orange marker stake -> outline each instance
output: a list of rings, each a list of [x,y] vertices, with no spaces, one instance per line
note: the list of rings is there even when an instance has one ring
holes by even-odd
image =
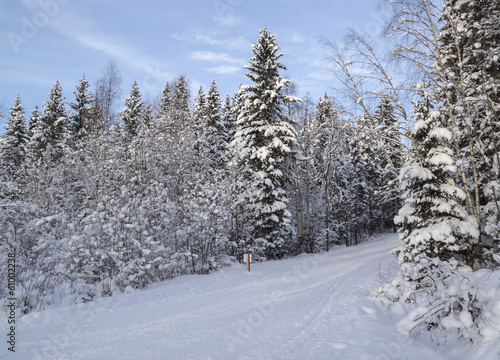
[[[251,254],[245,254],[245,259],[247,267],[247,271],[251,272],[250,271],[250,266],[251,258]]]

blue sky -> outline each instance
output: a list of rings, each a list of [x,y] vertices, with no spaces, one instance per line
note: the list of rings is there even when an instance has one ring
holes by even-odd
[[[196,94],[200,85],[207,89],[212,80],[216,80],[222,97],[237,90],[239,83],[248,84],[243,67],[252,55],[251,46],[259,36],[259,29],[265,26],[276,36],[284,54],[282,61],[289,69],[284,75],[299,84],[299,96],[309,91],[314,101],[326,91],[331,93],[332,78],[327,74],[328,66],[322,62],[323,50],[317,38],[323,36],[332,41],[341,41],[346,29],[350,27],[372,34],[380,30],[383,25],[384,14],[377,12],[378,0],[355,0],[345,1],[329,0],[307,1],[263,0],[207,0],[161,1],[145,0],[139,1],[119,0],[0,0],[0,99],[5,117],[0,122],[2,132],[9,108],[16,95],[20,95],[28,117],[35,104],[42,106],[50,89],[57,79],[61,82],[66,101],[73,101],[74,88],[83,73],[92,84],[101,76],[102,70],[112,58],[117,62],[122,79],[122,98],[126,97],[133,81],[137,80],[144,98],[157,98],[166,82],[175,80],[180,74],[186,75],[191,83],[191,95]]]

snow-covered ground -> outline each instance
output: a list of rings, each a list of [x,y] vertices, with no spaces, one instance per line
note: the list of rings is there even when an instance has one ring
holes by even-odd
[[[381,277],[390,277],[398,268],[395,257],[388,252],[399,244],[395,235],[387,235],[356,247],[335,249],[329,253],[314,255],[304,255],[288,260],[252,264],[251,273],[246,272],[244,265],[237,265],[207,276],[184,276],[154,286],[150,289],[93,301],[89,303],[48,309],[44,312],[30,314],[17,320],[16,354],[8,352],[5,340],[0,351],[1,359],[235,359],[371,359],[404,359],[413,360],[466,359],[467,349],[436,345],[408,339],[394,332],[397,316],[389,313],[365,295],[376,288]],[[1,332],[6,335],[5,320]]]

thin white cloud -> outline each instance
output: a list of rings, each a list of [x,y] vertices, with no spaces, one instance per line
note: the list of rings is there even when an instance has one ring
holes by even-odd
[[[198,32],[194,31],[190,31],[181,33],[177,32],[171,35],[171,37],[179,41],[187,41],[194,44],[203,44],[216,46],[220,46],[230,50],[248,50],[250,47],[249,42],[242,37],[222,39],[218,38],[216,33],[202,34]]]
[[[174,77],[174,75],[165,70],[166,64],[154,58],[140,53],[133,47],[127,44],[120,39],[91,31],[93,25],[74,14],[65,14],[65,16],[58,17],[51,22],[51,26],[64,35],[86,47],[103,53],[115,59],[126,66],[139,70],[144,73],[146,83],[152,84],[155,82],[162,83]]]
[[[175,76],[171,73],[164,70],[167,65],[151,57],[139,54],[134,48],[120,43],[116,40],[103,39],[103,37],[92,34],[86,34],[84,35],[77,35],[76,39],[85,46],[102,52],[113,58],[116,58],[119,62],[142,72],[144,76],[139,84],[148,91],[154,91],[163,86],[166,82]]]
[[[87,33],[79,34],[76,33],[71,35],[80,43],[85,46],[92,49],[100,51],[104,53],[113,57],[120,58],[126,58],[132,55],[135,55],[133,50],[123,45],[118,44],[118,41],[109,39],[105,39],[104,35],[99,35]]]
[[[207,51],[198,51],[190,54],[190,58],[196,60],[204,61],[221,63],[236,64],[244,64],[246,60],[233,57],[225,53],[218,53]]]
[[[226,75],[230,75],[235,74],[242,71],[244,65],[246,61],[245,59],[237,58],[230,55],[226,53],[219,53],[208,51],[198,51],[190,54],[190,58],[194,60],[203,61],[212,63],[223,64],[218,66],[208,68],[207,71],[218,74]]]
[[[218,74],[226,75],[230,75],[238,73],[242,71],[242,67],[240,66],[234,66],[230,65],[224,66],[213,67],[206,70]]]

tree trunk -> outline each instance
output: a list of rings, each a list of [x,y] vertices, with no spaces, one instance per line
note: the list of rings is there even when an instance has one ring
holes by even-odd
[[[328,253],[329,249],[329,202],[328,183],[328,176],[325,176],[325,184],[324,188],[325,192],[325,220],[326,240],[326,250]]]
[[[297,216],[297,223],[299,236],[299,240],[300,252],[302,253],[304,252],[303,243],[304,236],[303,233],[302,209],[301,202],[301,196],[299,182],[297,181],[296,180],[295,185],[296,188],[295,195],[296,210]]]

